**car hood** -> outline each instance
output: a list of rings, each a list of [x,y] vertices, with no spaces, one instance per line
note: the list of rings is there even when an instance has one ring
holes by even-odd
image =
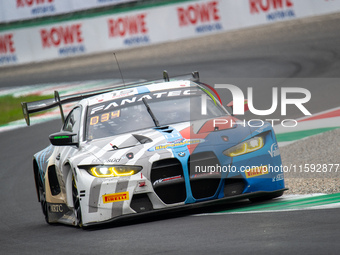
[[[259,133],[259,129],[247,126],[242,123],[238,123],[237,119],[230,116],[225,117],[212,120],[207,120],[175,124],[167,126],[152,128],[105,138],[86,142],[83,148],[87,152],[85,157],[78,163],[81,165],[106,164],[135,164],[137,160],[145,158],[158,157],[161,153],[163,157],[172,157],[172,149],[187,146],[192,154],[198,146],[202,150],[203,149],[222,144],[224,149],[229,148],[252,136],[254,132]],[[233,123],[233,125],[226,124],[227,121]],[[261,133],[265,129],[262,127]]]

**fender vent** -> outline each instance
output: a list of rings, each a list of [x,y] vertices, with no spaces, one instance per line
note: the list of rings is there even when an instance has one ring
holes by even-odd
[[[56,173],[56,170],[54,165],[53,165],[48,168],[48,176],[50,188],[52,196],[54,196],[58,195],[61,191],[60,187]]]

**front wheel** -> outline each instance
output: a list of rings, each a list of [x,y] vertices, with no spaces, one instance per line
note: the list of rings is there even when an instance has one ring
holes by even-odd
[[[41,206],[45,219],[45,221],[49,224],[50,224],[49,220],[47,204],[46,199],[46,194],[44,186],[40,178],[39,180],[39,197]]]
[[[78,191],[75,179],[73,174],[72,179],[72,194],[74,207],[74,211],[76,219],[76,226],[82,227],[82,218],[81,213],[80,200]]]

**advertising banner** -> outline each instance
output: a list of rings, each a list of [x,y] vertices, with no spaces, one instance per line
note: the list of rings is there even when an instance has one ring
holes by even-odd
[[[203,36],[260,25],[271,24],[276,22],[287,21],[294,19],[340,11],[340,0],[327,1],[313,0],[306,1],[290,0],[205,0],[201,1],[191,1],[149,8],[141,8],[136,10],[80,19],[30,27],[0,32],[0,66],[4,66],[76,56],[143,46]],[[61,11],[72,7],[71,1],[55,0],[17,0],[12,2],[11,8],[26,15],[32,15],[32,9],[56,10]],[[109,3],[114,1],[101,1],[97,0],[97,4]],[[74,0],[74,2],[83,2],[79,0]]]
[[[84,37],[83,26],[84,26],[82,22],[63,22],[65,23],[54,24],[56,25],[43,26],[36,28],[31,29],[30,37],[32,38],[32,49],[34,56],[36,56],[37,61],[40,61],[50,59],[86,54],[87,50],[84,43]]]
[[[74,12],[86,9],[90,9],[119,4],[126,2],[131,2],[137,0],[0,0],[0,22],[10,22],[14,21],[21,20],[33,19],[39,17],[50,16]]]
[[[172,7],[173,17],[176,17],[173,23],[171,23],[175,25],[172,34],[172,39],[177,40],[182,37],[186,38],[196,36],[200,36],[223,31],[227,29],[225,20],[227,16],[222,1],[202,1],[200,2],[196,2],[184,4],[179,5]]]
[[[36,60],[32,53],[30,39],[30,35],[28,30],[21,29],[13,31],[5,32],[0,32],[0,67],[2,66],[13,65],[32,62]]]
[[[18,20],[33,19],[39,17],[55,15],[59,14],[73,11],[72,1],[58,0],[12,0],[8,1],[4,0],[1,0],[2,9],[4,13],[5,22],[9,22]]]
[[[153,33],[153,27],[152,27],[154,19],[152,18],[150,10],[146,10],[144,11],[136,11],[127,13],[123,13],[116,15],[111,15],[102,17],[91,22],[92,29],[96,29],[98,38],[100,39],[101,45],[101,50],[105,51],[125,48],[139,46],[148,45],[154,42],[151,37],[151,33]]]

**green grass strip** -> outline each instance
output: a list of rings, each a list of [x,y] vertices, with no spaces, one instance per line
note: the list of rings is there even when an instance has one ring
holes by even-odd
[[[273,200],[265,204],[256,205],[250,206],[243,208],[233,209],[224,211],[216,212],[217,213],[243,212],[256,211],[273,211],[278,210],[297,209],[313,207],[323,205],[331,204],[336,203],[340,203],[340,193],[335,193],[337,194],[323,195],[317,196],[292,200],[280,201]]]
[[[276,135],[278,142],[284,142],[293,141],[305,138],[306,137],[318,134],[329,131],[337,129],[339,129],[340,127],[331,127],[327,128],[323,128],[315,129],[300,131],[285,133],[280,134],[276,134]]]
[[[23,119],[23,114],[21,104],[21,102],[28,102],[40,100],[53,98],[53,95],[43,96],[33,95],[22,97],[14,97],[11,95],[8,95],[4,96],[0,96],[0,125],[3,125],[13,121]]]

